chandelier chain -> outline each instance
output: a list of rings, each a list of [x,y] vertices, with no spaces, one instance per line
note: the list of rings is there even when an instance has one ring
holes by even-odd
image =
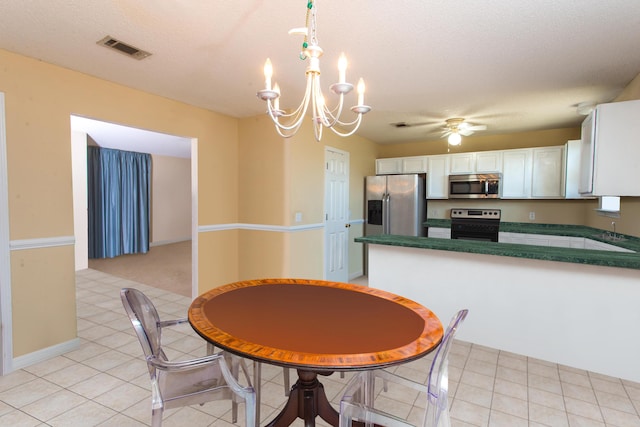
[[[338,63],[339,81],[330,86],[331,91],[338,96],[338,104],[333,108],[329,108],[320,87],[320,61],[323,51],[318,44],[317,34],[316,15],[317,8],[314,0],[307,0],[307,6],[304,32],[294,29],[290,33],[304,33],[301,53],[298,57],[302,60],[309,60],[309,64],[305,72],[307,81],[305,93],[301,104],[291,113],[287,113],[279,107],[280,90],[277,82],[272,89],[271,84],[272,68],[270,60],[265,63],[265,89],[258,92],[258,97],[266,102],[268,114],[276,126],[277,133],[286,138],[294,135],[298,130],[307,111],[307,107],[311,104],[311,119],[313,124],[315,139],[320,142],[323,127],[328,127],[339,136],[346,137],[354,134],[359,127],[362,120],[362,115],[370,111],[371,107],[364,104],[364,83],[361,78],[358,84],[358,103],[350,109],[356,116],[354,120],[349,122],[339,120],[343,110],[344,95],[349,93],[355,86],[345,81],[345,71],[347,67],[346,57],[342,54]],[[343,132],[335,127],[353,127],[350,131]],[[288,122],[284,124],[281,120]]]

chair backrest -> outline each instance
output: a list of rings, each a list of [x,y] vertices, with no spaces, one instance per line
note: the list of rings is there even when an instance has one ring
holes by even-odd
[[[161,345],[161,334],[160,319],[157,311],[154,305],[141,291],[130,288],[123,288],[121,291],[121,299],[143,349],[145,356],[147,359],[153,356],[166,360],[166,356],[162,350]]]
[[[445,332],[442,342],[437,348],[436,353],[432,362],[428,379],[428,394],[427,411],[425,417],[425,424],[429,426],[437,426],[442,411],[448,410],[448,356],[455,335],[457,330],[465,319],[468,313],[468,309],[464,309],[457,312],[452,318]]]

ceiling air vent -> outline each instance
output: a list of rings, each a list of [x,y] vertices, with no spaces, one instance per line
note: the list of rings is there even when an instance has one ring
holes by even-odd
[[[97,44],[110,48],[128,56],[139,60],[143,59],[151,55],[151,53],[144,51],[122,42],[110,36],[107,36],[97,42]]]

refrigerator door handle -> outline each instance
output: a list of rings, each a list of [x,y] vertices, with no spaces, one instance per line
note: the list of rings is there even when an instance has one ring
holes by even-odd
[[[390,232],[390,194],[386,192],[383,196],[383,234],[389,234]]]

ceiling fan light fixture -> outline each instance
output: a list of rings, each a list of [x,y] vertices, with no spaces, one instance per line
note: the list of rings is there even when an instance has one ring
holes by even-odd
[[[450,145],[457,146],[461,144],[461,141],[462,139],[460,134],[456,132],[453,132],[449,135],[448,140],[448,144]]]

